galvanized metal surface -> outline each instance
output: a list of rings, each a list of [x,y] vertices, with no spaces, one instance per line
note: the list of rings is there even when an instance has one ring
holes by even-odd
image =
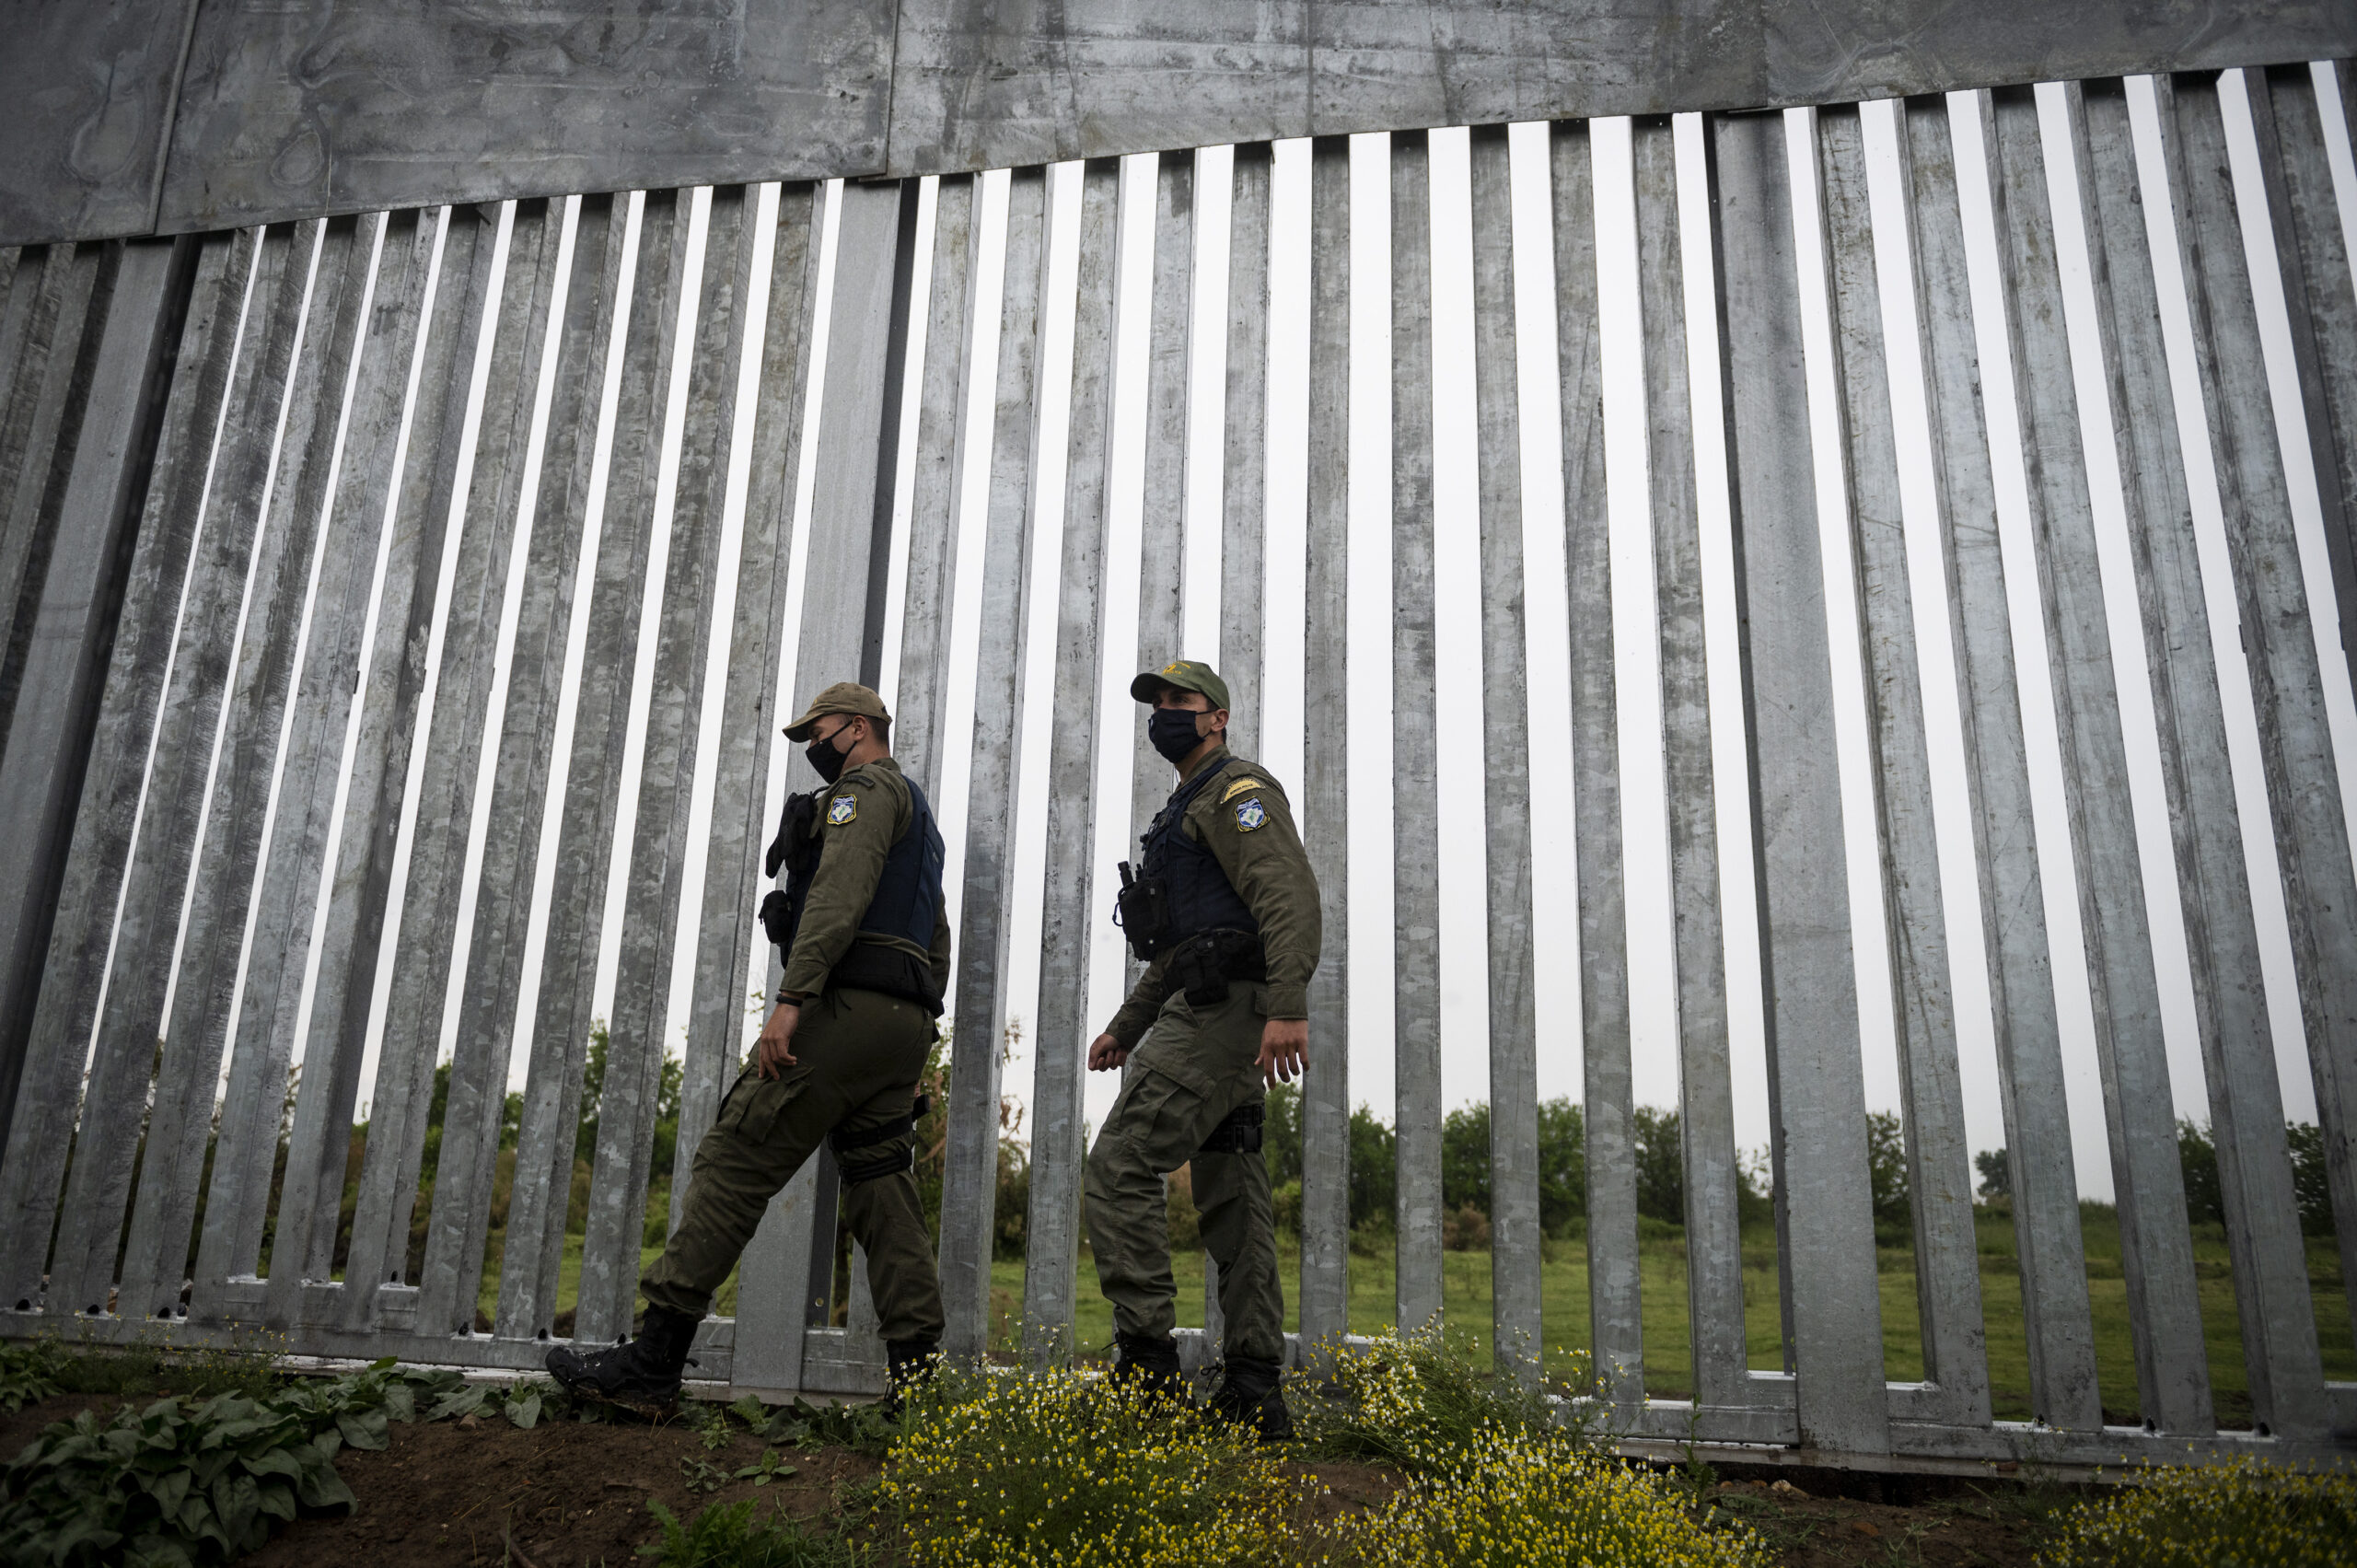
[[[687,12],[634,0],[580,0],[519,13],[377,14],[308,0],[263,11],[175,0],[120,0],[17,16],[0,82],[11,113],[0,157],[0,240],[31,242],[188,230],[392,207],[696,183],[951,172],[1242,141],[1462,124],[1804,104],[2165,68],[2211,68],[2339,56],[2357,51],[2357,20],[2328,0],[2227,8],[2210,0],[2061,8],[2019,1],[1961,11],[1927,1],[1831,15],[1746,0],[1676,7],[1659,0],[1515,0],[1498,6],[1265,6],[1237,0],[1174,8],[1104,0],[1010,13],[962,0],[736,0]]]
[[[2357,168],[2330,65],[1831,106],[1785,116],[1569,123],[1391,139],[1387,354],[1352,366],[1351,151],[1338,137],[1308,147],[1306,450],[1272,452],[1275,148],[1006,176],[1007,222],[983,221],[987,182],[802,184],[374,213],[150,245],[0,254],[0,837],[25,895],[0,1060],[15,1086],[0,1158],[0,1330],[217,1343],[267,1323],[302,1351],[531,1367],[564,1325],[558,1308],[591,1024],[610,1021],[572,1336],[629,1332],[667,1057],[685,1067],[668,1215],[676,1224],[696,1138],[714,1115],[773,970],[754,930],[755,857],[786,790],[778,708],[856,675],[889,686],[911,777],[966,807],[943,1253],[952,1350],[1074,1346],[1093,863],[1100,813],[1135,828],[1163,793],[1161,760],[1100,727],[1117,601],[1138,593],[1138,656],[1170,657],[1216,582],[1220,657],[1247,752],[1290,749],[1269,732],[1297,682],[1303,828],[1328,900],[1303,1106],[1303,1330],[1290,1354],[1349,1345],[1349,726],[1391,726],[1395,929],[1360,934],[1396,1013],[1399,1297],[1420,1322],[1441,1306],[1441,648],[1479,646],[1493,1330],[1501,1361],[1527,1376],[1565,1347],[1540,1343],[1536,817],[1572,825],[1597,1394],[1644,1440],[1798,1446],[1868,1466],[2322,1453],[2357,1388],[2326,1381],[2282,1123],[2312,1087],[2344,1222],[2351,1114],[2346,906],[2357,704],[2339,643],[2349,543]],[[872,1389],[877,1321],[856,1256],[848,1301],[832,1285],[838,1180],[815,1158],[776,1201],[696,1354],[741,1388]],[[1645,1016],[1667,1020],[1687,1205],[1692,1400],[1663,1399],[1642,1330],[1635,1144]],[[2259,1439],[2218,1434],[2174,1140],[2183,1086],[2198,1075],[2219,1146],[2235,1294]],[[2032,1395],[2042,1425],[1991,1421],[1968,1092],[1980,1079],[2008,1149]],[[1040,900],[1027,1281],[1019,1316],[992,1315],[1001,1045],[1028,894]],[[1923,1379],[1887,1377],[1864,1124],[1881,1049],[1909,1169]],[[1778,1228],[1782,1369],[1753,1368],[1736,1222],[1745,1053],[1765,1048]],[[2097,1381],[2073,1140],[2100,1125],[2118,1199],[2136,1365]],[[1388,480],[1384,604],[1350,610],[1353,477]],[[1539,637],[1531,574],[1562,527],[1566,644]],[[1563,514],[1525,489],[1533,417],[1559,420]],[[1389,658],[1390,714],[1350,711],[1350,661]],[[1045,517],[1040,443],[1065,418],[1062,520]],[[1116,453],[1125,375],[1142,390],[1143,470]],[[1077,237],[1068,365],[1050,237]],[[1353,447],[1349,394],[1379,376],[1392,411]],[[504,1238],[492,1230],[509,1091],[520,1096]],[[1306,600],[1284,601],[1274,550],[1305,541]],[[1570,777],[1531,770],[1544,734],[1569,730]],[[1533,705],[1539,665],[1572,676],[1567,712]],[[1306,473],[1299,519],[1280,517],[1279,458]],[[1139,582],[1118,580],[1127,506],[1141,519]],[[1051,663],[1029,669],[1032,615],[1055,617]],[[1516,273],[1551,253],[1544,321]],[[1027,761],[1027,706],[1051,704],[1048,747]],[[1030,789],[1045,862],[1015,854]],[[347,1255],[335,1242],[336,1190],[354,1184]]]

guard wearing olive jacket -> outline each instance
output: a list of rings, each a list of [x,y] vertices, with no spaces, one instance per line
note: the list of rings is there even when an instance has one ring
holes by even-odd
[[[1091,1069],[1132,1068],[1087,1160],[1086,1191],[1090,1243],[1103,1292],[1115,1308],[1116,1376],[1183,1395],[1173,1330],[1175,1289],[1167,1240],[1164,1175],[1187,1165],[1207,1248],[1217,1265],[1225,1339],[1225,1378],[1212,1409],[1273,1441],[1293,1432],[1278,1384],[1283,1353],[1283,1317],[1269,1175],[1261,1148],[1267,1084],[1299,1076],[1306,1056],[1306,988],[1318,958],[1322,927],[1318,889],[1283,788],[1265,768],[1236,756],[1225,746],[1228,689],[1209,665],[1181,660],[1137,676],[1131,694],[1149,705],[1149,741],[1178,771],[1178,786],[1144,837],[1141,866],[1124,865],[1119,915],[1133,951],[1148,967],[1089,1054]]]
[[[949,975],[950,934],[941,883],[945,850],[923,794],[888,754],[889,716],[876,691],[842,682],[822,691],[784,734],[801,743],[824,788],[791,797],[765,870],[787,875],[760,913],[784,962],[775,1007],[747,1065],[696,1151],[680,1225],[640,1283],[647,1307],[640,1338],[596,1354],[561,1346],[547,1356],[548,1368],[568,1389],[620,1402],[659,1409],[676,1400],[695,1327],[756,1229],[770,1202],[824,1140],[838,1156],[846,1221],[867,1254],[869,1280],[890,1363],[892,1394],[928,1369],[945,1323],[937,1272],[913,1169],[914,1122],[925,1110],[915,1091],[933,1043]]]

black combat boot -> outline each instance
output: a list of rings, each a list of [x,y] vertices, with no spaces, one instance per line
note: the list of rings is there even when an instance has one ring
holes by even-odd
[[[1137,1382],[1149,1396],[1191,1407],[1192,1400],[1175,1342],[1168,1336],[1152,1337],[1116,1334],[1117,1357],[1110,1376],[1115,1385]]]
[[[544,1361],[548,1371],[563,1388],[579,1397],[623,1406],[649,1415],[667,1414],[677,1403],[696,1325],[694,1318],[649,1307],[639,1336],[629,1342],[591,1353],[568,1345],[552,1349]]]
[[[1208,1410],[1213,1417],[1252,1429],[1263,1444],[1292,1439],[1295,1431],[1280,1388],[1280,1366],[1274,1362],[1232,1356],[1225,1359],[1224,1382],[1213,1397]]]
[[[901,1412],[904,1394],[931,1380],[939,1364],[938,1342],[930,1339],[887,1342],[888,1364],[887,1390],[882,1404],[886,1414],[896,1417]]]

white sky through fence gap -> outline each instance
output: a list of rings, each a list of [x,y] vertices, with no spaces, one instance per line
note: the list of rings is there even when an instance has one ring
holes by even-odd
[[[1896,1110],[1901,1103],[1872,746],[1841,411],[1819,182],[1815,110],[1792,109],[1783,113],[1803,338],[1841,807],[1865,1103],[1869,1110]]]
[[[1886,99],[1860,105],[1864,160],[1867,178],[1879,305],[1917,660],[1966,1137],[1972,1150],[2000,1147],[2005,1141],[1998,1089],[1994,1022],[1983,924],[1947,563],[1918,301],[1906,171],[1900,154],[1905,104]]]
[[[1573,832],[1569,605],[1562,459],[1561,400],[1550,179],[1551,129],[1545,122],[1525,122],[1509,128],[1524,579],[1524,627],[1531,819],[1531,891],[1534,953],[1546,956],[1576,953],[1578,938],[1576,843]],[[1541,961],[1534,974],[1538,1091],[1542,1099],[1579,1094],[1582,1068],[1580,975],[1578,963]]]
[[[305,1059],[354,768],[375,642],[376,621],[387,572],[391,531],[389,517],[379,528],[343,737],[337,757],[337,782],[321,838],[321,858],[290,1051],[290,1063],[298,1063]],[[354,404],[363,353],[374,316],[374,298],[391,214],[377,214],[369,269],[326,493],[320,532],[324,540],[329,507],[339,486],[344,444]],[[294,691],[299,692],[302,660],[298,654]]]
[[[962,941],[963,868],[970,799],[971,741],[977,721],[975,683],[981,643],[981,598],[993,443],[1008,434],[995,430],[997,380],[1009,222],[1010,174],[999,169],[978,177],[978,262],[972,285],[972,345],[968,363],[967,424],[959,444],[955,564],[948,678],[945,684],[936,819],[946,847],[945,899],[956,940]]]
[[[1188,337],[1187,419],[1181,656],[1218,665],[1222,648],[1222,584],[1225,439],[1225,398],[1235,147],[1220,145],[1196,151],[1192,193],[1193,231],[1192,295]]]
[[[1269,306],[1264,498],[1263,667],[1260,760],[1297,796],[1302,790],[1306,728],[1307,436],[1310,286],[1309,223],[1309,141],[1298,139],[1273,143],[1268,265]]]
[[[2247,72],[2234,69],[2221,74],[2219,93],[2232,177],[2278,441],[2346,830],[2357,827],[2357,704],[2342,645],[2343,626],[2326,537],[2319,469],[2311,439],[2270,209],[2248,98]],[[2254,908],[2261,913],[2261,954],[2277,1063],[2286,1113],[2301,1121],[2316,1121],[2313,1086],[2280,877],[2253,890]]]
[[[446,995],[440,1056],[447,1059],[455,1048],[470,972],[472,937],[502,745],[519,616],[528,577],[544,461],[547,429],[560,365],[577,228],[579,197],[567,198],[563,209],[554,283],[547,304],[532,410],[494,643],[492,679],[484,710]],[[504,1082],[506,1072],[487,1074],[486,1083]]]
[[[917,182],[917,212],[911,261],[911,271],[898,434],[878,691],[888,712],[899,715],[898,687],[905,646],[906,587],[913,519],[914,482],[924,382],[923,368],[928,349],[940,177],[928,176]]]
[[[2045,176],[2116,693],[2165,1039],[2171,1055],[2191,1047],[2194,1005],[2152,679],[2143,636],[2126,493],[2103,346],[2071,114],[2064,87],[2043,84],[2036,89]],[[2062,1055],[2081,1191],[2109,1198],[2109,1150],[2097,1057],[2091,1036],[2083,1042],[2064,1033]]]
[[[1392,281],[1389,136],[1379,133],[1350,137],[1350,376],[1346,648],[1349,935],[1348,1012],[1352,1098],[1376,1108],[1387,1121],[1395,1100],[1394,927],[1395,923],[1391,625]]]
[[[215,734],[184,889],[172,966],[158,1025],[159,1036],[168,1030],[191,918],[205,863],[204,855],[219,770],[232,717],[238,706],[243,648],[251,619],[255,588],[266,540],[296,382],[299,376],[327,225],[324,218],[314,222],[300,306],[274,421],[268,467],[258,505],[238,621],[226,661]],[[216,1096],[226,1082],[235,1053],[238,1016],[242,996],[253,909],[266,868],[266,829],[250,888],[247,919],[218,1070]],[[503,208],[498,255],[503,262],[507,209]],[[460,445],[462,452],[471,447],[471,420]],[[470,412],[480,412],[479,392],[470,398]],[[235,896],[227,889],[212,889],[215,898]]]
[[[651,714],[652,690],[660,644],[677,492],[709,227],[710,187],[698,187],[690,194],[679,295],[659,448],[653,509],[649,528],[629,709],[627,716],[592,1012],[593,1018],[611,1019],[618,980],[622,929],[630,914],[628,895]]]
[[[2012,345],[2002,238],[1997,230],[1992,178],[1984,145],[1986,95],[1975,91],[1947,94],[1979,371],[2013,650],[2060,1040],[2064,1059],[2093,1059],[2095,1030],[2052,671]],[[2082,1182],[2089,1177],[2084,1161],[2073,1160]],[[2107,1150],[2097,1170],[2110,1169]]]
[[[1679,1104],[1678,1033],[1663,732],[1658,614],[1650,482],[1650,458],[1631,122],[1623,116],[1591,121],[1590,140],[1608,544],[1609,557],[1632,1088],[1635,1104],[1675,1108]]]
[[[1083,163],[1067,161],[1049,168],[1042,266],[1033,430],[1033,481],[1028,503],[1032,519],[1025,646],[1021,650],[1021,723],[1018,749],[1004,1011],[1023,1032],[1001,1075],[1010,1094],[1031,1083],[1034,1054],[1044,1045],[1037,1037],[1045,893],[1044,884],[1051,753],[1057,721],[1055,676],[1076,308]],[[1082,1040],[1058,1040],[1043,1046],[1060,1051],[1082,1050]]]
[[[2153,263],[2160,324],[2219,693],[2243,853],[2251,887],[2255,922],[2262,931],[2262,973],[2273,1012],[2276,977],[2266,970],[2266,935],[2270,925],[2288,941],[2251,673],[2244,645],[2220,480],[2193,332],[2192,308],[2184,271],[2154,85],[2150,76],[2131,76],[2126,88],[2146,241]],[[2195,1030],[2165,1034],[2173,1099],[2178,1116],[2206,1123],[2211,1113],[2205,1070]]]
[[[776,181],[753,186],[752,252],[744,296],[739,303],[737,374],[726,471],[694,753],[663,1038],[665,1051],[684,1051],[699,973],[697,956],[702,933],[722,735],[730,719],[725,708],[734,639],[753,445],[769,319],[781,191]]]
[[[263,890],[267,885],[291,742],[305,683],[305,671],[351,417],[373,315],[373,304],[388,218],[379,214],[374,226],[359,311],[354,321],[344,380],[337,395],[335,424],[305,584],[272,764],[253,879],[225,1038],[234,1051],[245,999],[245,987],[257,935]],[[300,1063],[307,1040],[311,975],[317,970],[316,934],[324,923],[325,899],[335,858],[335,841],[331,834],[323,841],[322,871],[317,889],[321,900],[298,995],[302,1005],[296,1017],[289,1068]],[[339,758],[340,766],[348,766],[349,758]]]
[[[173,633],[158,685],[159,702],[169,702],[182,641],[188,631],[187,610],[205,542],[215,479],[246,341],[263,229],[241,230],[231,245],[250,247],[251,258],[241,290],[224,378],[224,391],[213,427],[190,543],[188,570],[184,571],[174,613]],[[84,1074],[91,1069],[104,1019],[127,896],[136,862],[163,726],[160,711],[151,721],[122,872],[109,928],[109,945],[84,1050]],[[170,969],[177,975],[182,938],[176,935]],[[160,1037],[169,1022],[169,981],[159,1031]],[[438,264],[438,242],[434,256]]]
[[[447,205],[435,213],[435,231],[421,302],[380,523],[377,582],[380,592],[390,545],[400,510],[423,370],[435,317],[451,211]],[[366,1019],[358,1080],[361,1098],[358,1119],[368,1120],[385,1022],[384,1002],[389,993],[389,958],[397,933],[401,883],[397,880],[389,888],[387,910],[379,937],[369,1010]],[[354,691],[354,719],[366,698],[367,672],[372,667],[379,598],[372,591],[369,625],[364,632],[360,678]],[[356,935],[354,950],[366,938]]]
[[[1727,454],[1712,208],[1704,115],[1682,113],[1673,120],[1691,431],[1693,443],[1708,694],[1711,711],[1713,789],[1736,1139],[1741,1150],[1765,1149],[1771,1137],[1765,1014],[1754,868],[1747,737],[1745,719],[1731,482]]]
[[[1489,729],[1481,715],[1483,656],[1478,406],[1474,340],[1472,224],[1469,133],[1462,128],[1432,132],[1428,139],[1432,350],[1433,579],[1439,757],[1461,765],[1463,746],[1482,744]],[[1484,796],[1458,764],[1428,782],[1437,800],[1440,1013],[1443,1105],[1485,1102],[1489,1097],[1488,926],[1486,818]]]
[[[621,378],[633,306],[644,192],[616,198],[617,209],[608,219],[622,223],[618,280],[603,366],[582,528],[576,554],[558,700],[532,883],[523,959],[518,974],[509,1087],[518,1088],[528,1071],[535,1031],[571,764],[599,556]]]
[[[1126,947],[1109,919],[1119,861],[1132,858],[1129,819],[1138,710],[1127,691],[1140,628],[1137,584],[1142,568],[1144,457],[1155,206],[1156,158],[1149,153],[1121,159],[1115,246],[1113,387],[1109,441],[1103,600],[1095,784],[1098,805],[1092,860],[1088,1011],[1084,1026],[1093,1035],[1117,1010],[1127,984]],[[1084,1116],[1092,1126],[1100,1124],[1120,1086],[1119,1073],[1088,1074],[1084,1089]]]
[[[795,701],[819,442],[824,411],[825,373],[831,330],[831,308],[841,217],[842,181],[828,181],[813,202],[813,222],[818,225],[816,266],[810,281],[812,306],[796,448],[796,471],[786,547],[786,597],[779,626],[777,671],[769,711],[771,755],[761,822],[765,828],[782,818],[791,770],[799,749],[784,738],[783,725],[800,710]],[[778,965],[764,930],[757,921],[747,936],[752,947],[747,974],[764,976],[764,994]],[[749,1049],[765,1019],[767,1009],[748,1009],[738,1049],[740,1057]],[[954,912],[958,886],[953,879],[946,889]]]

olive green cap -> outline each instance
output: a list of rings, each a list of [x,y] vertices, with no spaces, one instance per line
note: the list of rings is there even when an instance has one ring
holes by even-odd
[[[1130,689],[1134,701],[1152,705],[1165,688],[1199,692],[1208,697],[1214,710],[1227,710],[1230,704],[1228,687],[1210,665],[1199,661],[1175,660],[1155,670],[1143,672],[1134,679]]]
[[[798,743],[810,739],[819,718],[831,714],[861,716],[888,723],[890,716],[880,697],[874,690],[853,682],[839,682],[826,688],[812,700],[801,716],[784,729],[785,738]]]

